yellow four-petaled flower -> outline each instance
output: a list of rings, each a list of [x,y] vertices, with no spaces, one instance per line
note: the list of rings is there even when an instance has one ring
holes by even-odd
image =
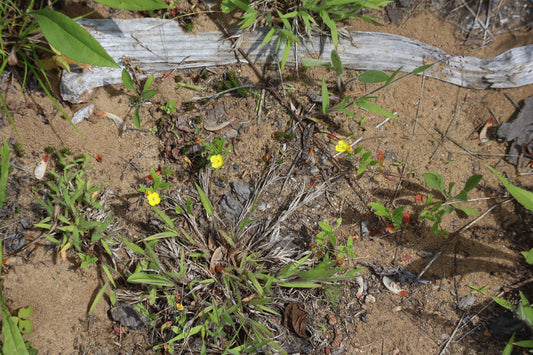
[[[353,151],[352,147],[343,140],[339,140],[339,141],[335,148],[338,152],[342,153],[346,152],[350,153]]]
[[[210,161],[212,165],[212,167],[216,169],[220,168],[223,164],[224,163],[222,155],[218,154],[210,157]]]
[[[158,205],[161,201],[159,194],[157,192],[153,192],[148,190],[149,191],[146,191],[148,202],[150,206],[154,206]]]

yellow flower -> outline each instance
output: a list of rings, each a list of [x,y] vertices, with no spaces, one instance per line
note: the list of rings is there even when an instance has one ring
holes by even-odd
[[[342,153],[345,152],[351,153],[353,151],[352,147],[343,140],[340,140],[336,146],[337,147],[335,147],[337,151]]]
[[[176,304],[176,306],[179,311],[183,311],[184,310],[184,306],[180,303]]]
[[[223,164],[224,163],[222,155],[219,154],[211,156],[210,161],[212,165],[212,167],[216,169],[220,168]]]
[[[161,201],[159,194],[156,192],[152,192],[148,190],[149,191],[146,191],[148,202],[150,206],[154,206],[158,205]]]

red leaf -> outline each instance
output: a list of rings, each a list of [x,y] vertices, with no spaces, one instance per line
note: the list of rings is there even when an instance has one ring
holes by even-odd
[[[404,213],[402,219],[405,224],[410,224],[410,217],[409,213],[405,212]]]
[[[392,225],[388,225],[390,226],[386,227],[385,231],[388,233],[392,232],[394,230],[394,226]]]
[[[378,153],[377,158],[379,166],[383,167],[384,157],[383,151],[380,150]]]
[[[424,201],[423,200],[423,197],[419,194],[415,196],[415,199],[420,202]]]
[[[95,158],[98,162],[102,162],[102,157],[101,156],[97,154],[95,157]]]

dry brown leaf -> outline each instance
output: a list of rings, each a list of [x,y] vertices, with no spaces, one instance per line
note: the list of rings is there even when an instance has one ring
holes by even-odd
[[[307,313],[296,303],[290,303],[286,308],[284,314],[284,326],[294,331],[298,335],[306,339],[306,323]]]

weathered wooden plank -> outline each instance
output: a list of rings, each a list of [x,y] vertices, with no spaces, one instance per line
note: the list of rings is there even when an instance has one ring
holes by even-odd
[[[533,83],[533,45],[514,48],[492,58],[482,59],[470,56],[453,56],[436,47],[401,36],[385,33],[348,31],[346,36],[339,39],[338,51],[345,68],[361,70],[376,70],[393,71],[401,67],[403,72],[409,72],[416,68],[426,64],[438,62],[425,72],[428,76],[464,87],[477,89],[517,87]],[[130,58],[133,64],[151,74],[162,73],[177,68],[181,69],[225,65],[237,62],[237,58],[231,47],[231,43],[218,32],[209,32],[197,34],[186,32],[174,21],[147,18],[130,20],[108,19],[83,19],[79,21],[102,45],[119,64],[123,65],[126,58]],[[61,92],[64,99],[76,103],[81,93],[92,88],[121,82],[121,70],[109,68],[93,68],[89,70],[78,69],[64,74],[61,83]],[[255,62],[276,63],[275,41],[261,48],[260,44],[266,34],[266,30],[259,30],[242,36],[241,46]],[[315,37],[301,38],[302,45],[296,47],[297,58],[310,57],[328,60],[333,47],[329,39]]]

